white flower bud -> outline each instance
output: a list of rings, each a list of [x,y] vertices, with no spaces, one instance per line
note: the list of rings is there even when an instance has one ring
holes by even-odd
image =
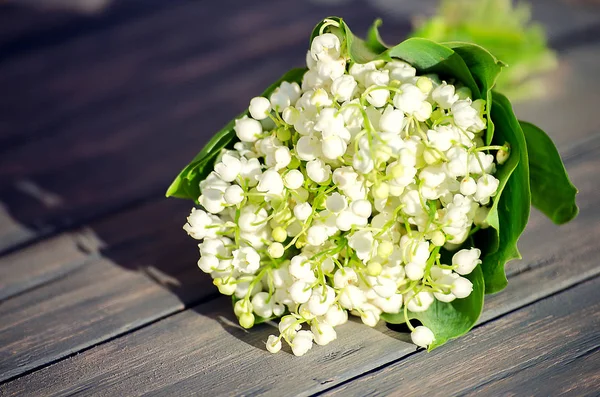
[[[275,242],[270,245],[268,249],[268,253],[271,257],[276,259],[282,257],[284,253],[284,248],[282,244],[278,242]]]
[[[262,133],[263,129],[261,123],[254,119],[245,116],[235,121],[234,129],[238,138],[244,142],[255,142]]]
[[[300,203],[295,206],[293,212],[295,217],[300,221],[306,221],[308,218],[312,213],[312,208],[310,204],[305,202],[304,203]]]
[[[231,205],[236,205],[242,202],[244,198],[244,192],[242,188],[238,185],[232,185],[225,190],[224,198],[227,203]]]
[[[283,335],[288,338],[293,338],[296,334],[296,332],[300,330],[302,326],[293,315],[288,315],[283,317],[282,317],[278,326],[279,332]]]
[[[289,274],[297,279],[302,280],[309,282],[314,278],[314,273],[311,264],[306,256],[302,255],[296,255],[291,259],[289,267]]]
[[[249,110],[251,117],[257,120],[262,120],[268,117],[271,109],[271,104],[267,98],[261,97],[256,97],[251,99],[249,107]]]
[[[314,225],[308,228],[307,235],[307,244],[314,246],[319,246],[323,244],[327,240],[328,236],[327,231],[325,226],[321,224],[312,224]]]
[[[379,88],[373,90],[368,93],[366,98],[368,103],[377,108],[385,106],[390,96],[389,90],[384,88]]]
[[[338,296],[339,302],[343,308],[350,310],[361,307],[365,303],[367,299],[363,291],[356,286],[352,285],[348,285],[340,292]]]
[[[267,292],[258,292],[252,299],[252,306],[254,313],[261,317],[266,318],[270,318],[273,314],[272,310],[273,300]]]
[[[301,304],[307,302],[310,298],[312,292],[309,284],[302,280],[298,280],[291,285],[288,289],[290,295],[292,300],[296,303]]]
[[[455,268],[456,273],[463,275],[470,274],[474,269],[481,261],[479,258],[481,254],[480,250],[476,248],[472,248],[470,249],[463,249],[455,253],[452,258],[452,264]]]
[[[460,299],[465,298],[470,295],[473,290],[473,285],[470,280],[463,277],[458,277],[454,282],[452,286],[451,291],[453,295]]]
[[[319,345],[326,345],[337,338],[336,332],[331,325],[324,322],[319,323],[311,325],[311,330],[314,336],[315,343]]]
[[[403,126],[404,120],[404,114],[402,111],[395,109],[390,105],[388,105],[382,115],[379,121],[379,127],[382,131],[391,133],[395,134],[399,134]]]
[[[424,264],[414,263],[416,262],[411,262],[405,265],[406,278],[407,277],[411,280],[419,280],[423,278],[425,269],[423,265]]]
[[[292,106],[289,106],[284,109],[282,113],[282,117],[285,122],[290,125],[293,125],[297,123],[299,119],[300,115],[300,113],[296,108]]]
[[[321,156],[321,142],[316,136],[312,135],[301,136],[298,141],[295,148],[299,159],[306,161],[311,161]]]
[[[460,184],[460,193],[466,196],[473,195],[477,190],[477,183],[472,177],[468,176],[464,178],[463,178]]]
[[[411,339],[414,344],[420,347],[426,348],[435,341],[435,337],[433,333],[430,329],[425,326],[417,326],[411,333]]]
[[[299,188],[303,185],[304,181],[304,177],[302,173],[298,170],[294,169],[287,172],[284,177],[284,185],[289,189],[295,190]]]
[[[325,321],[329,324],[334,327],[346,323],[348,319],[348,315],[347,311],[343,309],[336,304],[331,306],[327,312],[325,316]]]
[[[259,183],[256,188],[260,192],[265,192],[270,195],[274,195],[279,196],[283,193],[284,187],[283,181],[280,174],[274,170],[266,170],[259,178]]]

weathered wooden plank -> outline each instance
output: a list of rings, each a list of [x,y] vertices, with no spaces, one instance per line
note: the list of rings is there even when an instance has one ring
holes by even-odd
[[[95,236],[85,231],[74,233],[66,233],[32,246],[27,249],[18,251],[8,255],[0,257],[0,302],[14,295],[64,276],[84,265],[89,261],[92,252],[98,252],[99,244]]]
[[[600,335],[597,331],[600,320],[600,278],[595,279],[507,315],[495,321],[477,328],[459,342],[451,343],[429,354],[422,352],[354,380],[323,394],[334,396],[383,396],[395,394],[406,396],[430,395],[435,396],[464,395],[597,395],[600,385]]]
[[[92,224],[84,230],[63,234],[0,258],[0,300],[5,300],[0,306],[0,381],[87,347],[198,303],[215,292],[209,277],[204,277],[195,265],[198,253],[193,241],[180,229],[185,220],[174,215],[184,213],[188,204],[182,201],[164,200],[133,209]]]
[[[211,12],[186,2],[160,12],[69,40],[62,45],[23,54],[0,65],[0,84],[8,94],[0,98],[0,120],[26,142],[6,149],[0,161],[0,199],[16,222],[37,235],[82,222],[148,195],[159,195],[173,176],[210,136],[276,76],[291,66],[302,63],[307,33],[318,19],[327,13],[342,13],[359,32],[379,13],[368,7],[333,6],[323,7],[297,2],[291,5],[265,0],[241,7],[231,0],[211,4]],[[551,77],[552,81],[565,81],[550,99],[520,113],[535,121],[545,119],[551,135],[562,145],[589,132],[582,129],[573,130],[555,109],[561,108],[593,130],[599,122],[591,116],[590,106],[598,100],[598,79],[587,80],[585,72],[598,62],[598,52],[589,47],[565,55],[565,68]],[[45,192],[60,199],[52,205],[31,192]],[[409,26],[401,22],[389,26],[397,34],[405,34]],[[25,241],[28,236],[13,234],[11,241]]]
[[[263,344],[271,330],[268,325],[260,326],[248,333],[236,327],[228,300],[219,298],[79,354],[5,384],[0,390],[8,395],[36,392],[40,394],[66,394],[93,388],[98,394],[121,394],[153,392],[212,395],[241,393],[248,394],[262,392],[275,395],[306,395],[323,390],[415,352],[413,346],[405,342],[407,335],[395,333],[381,326],[374,330],[352,321],[340,329],[338,340],[327,347],[320,347],[302,358],[293,358],[287,353],[272,356],[264,351]],[[513,270],[507,290],[488,299],[485,321],[600,274],[600,268],[595,260],[600,248],[596,243],[600,233],[597,206],[600,189],[593,177],[600,162],[596,154],[598,143],[596,139],[573,156],[568,168],[581,193],[579,200],[582,215],[565,230],[550,226],[537,212],[520,245],[525,257],[536,261],[527,266],[521,264]],[[73,346],[72,339],[82,334],[95,337],[88,346],[101,342],[101,338],[87,328],[88,323],[77,321],[70,325],[69,336],[61,336],[65,330],[55,329],[54,316],[63,315],[61,322],[78,317],[81,310],[89,310],[89,306],[69,307],[69,316],[59,308],[50,316],[41,315],[33,324],[52,330],[45,340],[53,351],[46,355],[34,349],[34,354],[26,349],[14,357],[8,357],[11,363],[37,359],[36,363],[51,362],[61,358],[60,350],[71,352],[84,345]],[[131,304],[139,313],[112,303],[127,300],[127,292],[112,289],[108,297],[96,295],[95,305],[117,307],[128,312],[119,318],[109,315],[102,319],[115,325],[116,331],[105,327],[100,330],[112,336],[124,330],[118,327],[121,321],[140,321],[143,310]],[[141,282],[128,275],[127,281],[115,274],[112,280],[127,291],[140,287]],[[60,288],[95,288],[87,277]],[[34,299],[25,294],[29,302],[20,306],[22,312]],[[57,297],[58,304],[64,305],[64,298]],[[157,300],[151,300],[153,306],[161,303]],[[14,341],[12,347],[19,346],[20,341]],[[231,377],[232,373],[249,375]]]

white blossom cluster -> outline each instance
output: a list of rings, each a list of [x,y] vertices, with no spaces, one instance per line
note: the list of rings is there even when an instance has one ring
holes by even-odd
[[[200,242],[199,269],[210,274],[221,293],[235,296],[234,310],[242,326],[248,328],[260,320],[280,317],[279,335],[271,335],[265,345],[270,352],[278,352],[285,340],[295,355],[304,355],[314,344],[325,345],[337,338],[335,328],[348,320],[348,313],[359,316],[367,326],[376,326],[382,313],[423,312],[436,301],[449,302],[469,296],[474,285],[465,277],[481,262],[479,248],[459,249],[448,264],[440,262],[440,249],[456,250],[484,223],[499,182],[494,176],[495,158],[489,150],[497,150],[497,162],[505,161],[508,151],[503,147],[484,146],[482,135],[486,127],[483,100],[470,100],[470,89],[442,81],[435,75],[417,76],[415,68],[403,61],[352,63],[342,55],[342,44],[336,35],[325,32],[314,39],[306,58],[308,69],[301,84],[284,82],[267,98],[258,96],[250,101],[249,115],[234,121],[238,141],[232,150],[223,150],[209,176],[200,184],[202,209],[193,209],[183,229]],[[432,331],[424,326],[413,327],[406,317],[414,344],[425,348],[436,339]]]

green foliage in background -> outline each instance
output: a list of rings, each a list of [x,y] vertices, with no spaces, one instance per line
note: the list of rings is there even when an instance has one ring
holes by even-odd
[[[485,48],[508,65],[496,82],[496,89],[506,95],[512,100],[529,99],[543,95],[544,85],[540,78],[541,73],[554,69],[557,65],[556,54],[548,47],[544,29],[540,24],[532,22],[530,6],[522,1],[513,6],[512,0],[440,0],[438,14],[429,19],[418,21],[413,36],[425,38],[438,42],[458,41],[474,43]]]

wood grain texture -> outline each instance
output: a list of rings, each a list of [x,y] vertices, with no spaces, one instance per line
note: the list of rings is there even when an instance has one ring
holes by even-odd
[[[264,342],[272,330],[269,325],[258,326],[249,333],[236,326],[228,300],[223,297],[165,319],[19,378],[0,387],[0,391],[8,395],[35,393],[39,395],[68,394],[92,389],[100,395],[159,392],[164,393],[213,395],[234,394],[307,395],[321,391],[409,355],[415,351],[414,346],[406,343],[407,335],[387,330],[383,325],[374,330],[352,321],[340,328],[337,342],[318,348],[301,358],[295,358],[286,352],[273,356],[264,350]],[[576,185],[580,188],[581,215],[565,229],[552,226],[536,212],[520,245],[528,261],[511,265],[509,287],[501,293],[488,298],[484,317],[487,321],[600,274],[600,267],[595,259],[600,249],[596,243],[600,232],[600,214],[597,210],[600,188],[593,177],[600,163],[597,153],[600,142],[599,137],[573,153],[568,168]],[[10,359],[13,364],[18,359],[37,357],[37,363],[50,362],[83,347],[82,342],[74,348],[71,342],[83,334],[90,339],[88,346],[100,343],[102,338],[88,328],[88,320],[81,321],[86,305],[68,307],[69,314],[58,308],[53,316],[63,315],[63,319],[77,319],[68,330],[54,329],[51,315],[29,323],[50,326],[46,347],[56,349],[46,355],[34,346]],[[140,312],[150,318],[156,311],[149,314],[128,302],[130,289],[144,289],[144,284],[129,274],[126,279],[116,274],[110,279],[118,285],[108,294],[95,296],[94,304],[128,311],[120,316],[107,315],[102,321],[111,324],[116,328],[105,326],[99,330],[112,337],[124,330],[122,320],[142,322]],[[60,288],[93,288],[89,274]],[[55,301],[62,306],[68,299],[58,296]],[[135,307],[139,312],[133,313],[123,306]],[[450,345],[462,345],[462,340]],[[23,342],[16,341],[13,348]],[[156,290],[147,285],[146,290]]]
[[[182,201],[164,200],[158,203],[141,206],[90,225],[85,229],[61,235],[0,258],[0,299],[6,299],[0,306],[0,381],[93,345],[198,303],[216,292],[209,277],[205,277],[195,266],[198,254],[194,243],[181,228],[184,220],[174,215],[187,210],[188,204]]]
[[[399,395],[407,396],[492,395],[578,395],[596,395],[600,389],[600,335],[597,331],[600,320],[600,279],[596,278],[583,284],[506,315],[495,321],[477,328],[461,340],[451,343],[428,354],[423,351],[324,393],[328,396],[376,396]]]
[[[373,4],[325,6],[302,2],[285,3],[263,0],[244,5],[232,0],[212,3],[210,11],[186,1],[178,1],[163,11],[112,23],[109,15],[106,29],[98,28],[34,51],[25,51],[0,63],[0,84],[7,94],[0,98],[1,129],[15,134],[0,156],[0,200],[14,220],[37,236],[87,221],[148,196],[160,196],[171,179],[213,133],[248,103],[249,99],[284,71],[303,62],[307,34],[318,19],[326,14],[342,14],[359,33],[382,11]],[[579,67],[595,64],[597,51],[587,50],[566,55],[572,66],[551,81],[565,81],[565,86],[590,86],[583,93],[567,89],[550,105],[567,106],[573,117],[588,121],[591,129],[597,122],[589,117],[589,105],[596,100],[597,80],[584,79]],[[565,118],[553,117],[560,122],[548,131],[560,145],[578,137],[581,129],[564,134]],[[400,18],[383,27],[399,39],[408,32],[408,20]],[[522,114],[533,121],[558,113],[546,106]],[[547,5],[550,14],[562,15],[563,9]],[[13,234],[12,242],[26,241],[29,236]],[[60,199],[49,202],[43,199],[49,195]],[[0,240],[4,241],[3,230],[0,225]]]
[[[0,257],[0,302],[27,290],[65,276],[70,272],[76,270],[90,260],[91,253],[98,251],[99,245],[94,236],[86,235],[85,231],[80,232],[66,233],[34,245],[28,248]]]

